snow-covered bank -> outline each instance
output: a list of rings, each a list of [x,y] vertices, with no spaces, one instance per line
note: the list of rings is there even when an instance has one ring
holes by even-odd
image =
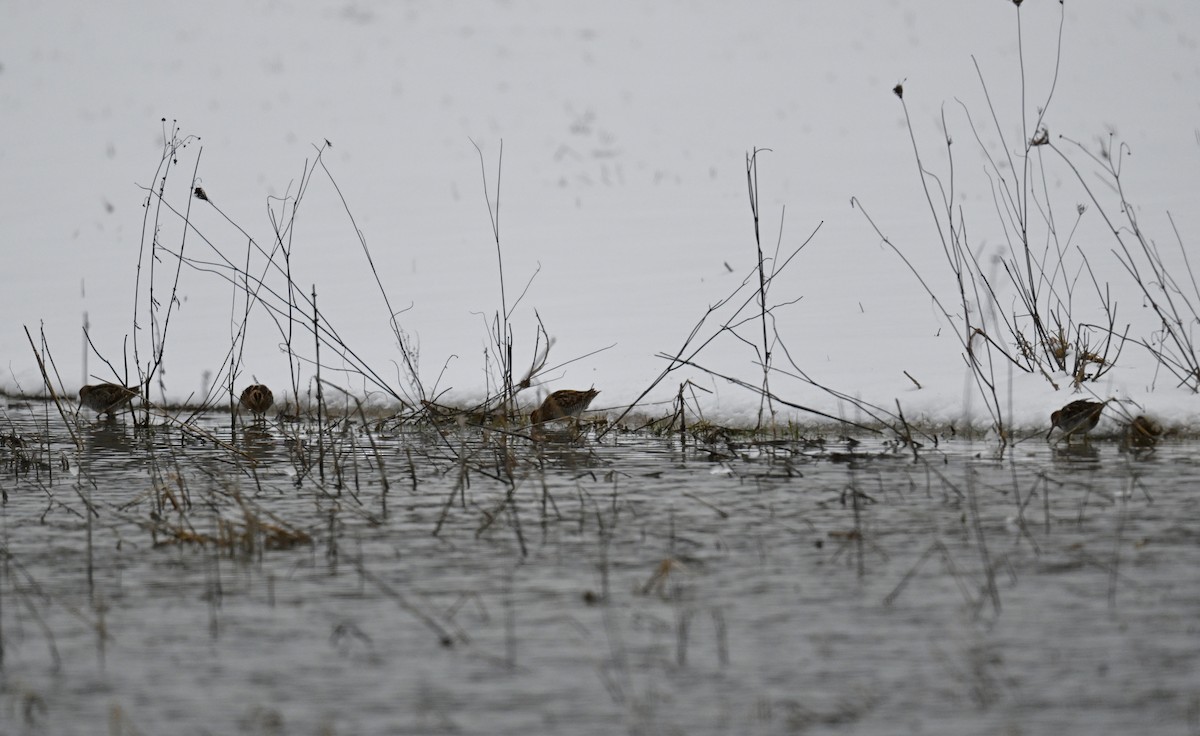
[[[989,423],[957,337],[913,276],[849,203],[854,197],[938,293],[953,298],[954,286],[925,200],[893,85],[901,80],[927,167],[945,176],[942,111],[955,141],[956,197],[984,263],[1002,252],[1008,236],[981,153],[955,99],[961,99],[982,127],[988,117],[973,58],[989,85],[1007,144],[983,129],[984,151],[1017,153],[1022,139],[1015,11],[1007,2],[975,8],[948,0],[916,10],[763,3],[746,10],[719,4],[371,4],[286,7],[219,2],[200,13],[188,5],[9,4],[2,12],[0,160],[11,186],[0,204],[5,319],[0,334],[5,389],[35,391],[41,380],[22,327],[43,325],[66,388],[117,378],[92,355],[84,370],[80,332],[85,311],[94,344],[121,374],[131,353],[136,304],[143,356],[150,340],[144,291],[134,301],[146,186],[154,186],[163,115],[200,139],[183,152],[166,196],[179,207],[187,204],[193,165],[213,206],[193,200],[189,217],[198,235],[185,244],[195,259],[246,261],[246,238],[226,216],[264,245],[273,241],[266,209],[295,191],[318,146],[332,142],[303,205],[291,240],[295,283],[318,291],[323,316],[364,360],[398,389],[406,384],[387,313],[354,230],[363,234],[402,328],[419,343],[420,377],[465,404],[486,392],[488,323],[500,306],[497,261],[473,139],[481,147],[492,197],[503,140],[500,226],[509,306],[533,278],[512,316],[517,370],[533,360],[537,312],[556,341],[549,365],[588,356],[545,374],[543,389],[597,387],[599,409],[631,403],[657,376],[707,309],[752,275],[756,256],[744,169],[747,149],[766,145],[759,171],[764,249],[787,253],[816,233],[772,288],[774,320],[795,366],[822,385],[891,410],[898,399],[910,421]],[[1124,182],[1146,229],[1169,251],[1174,237],[1167,210],[1189,249],[1200,234],[1196,83],[1200,80],[1200,50],[1187,29],[1200,27],[1200,7],[1185,2],[1107,3],[1066,6],[1062,62],[1047,120],[1053,135],[1065,134],[1093,146],[1112,128],[1131,146]],[[236,332],[234,288],[214,273],[183,269],[162,373],[169,399],[185,399],[219,370]],[[1170,423],[1200,429],[1200,400],[1163,374],[1147,350],[1131,343],[1093,393],[1131,399]],[[1074,240],[1112,292],[1134,339],[1153,339],[1154,319],[1116,258],[1092,207]],[[1050,380],[997,366],[998,401],[1017,429],[1045,427],[1050,410],[1074,398],[1063,375]],[[1052,85],[1060,5],[1022,7],[1030,117]],[[291,382],[280,330],[264,310],[250,313],[242,378],[281,387]],[[714,393],[699,395],[706,413],[732,423],[757,411],[754,394],[689,368],[672,374],[646,400],[666,403],[689,378]],[[696,356],[704,367],[752,383],[761,381],[753,349],[726,334]],[[771,388],[787,401],[850,417],[852,406],[778,373]],[[1083,197],[1061,170],[1043,186],[1068,214]],[[159,243],[176,250],[183,242],[177,221],[159,223]],[[1101,319],[1081,286],[1078,320]],[[354,391],[371,390],[352,376],[326,375]],[[1015,296],[1004,292],[1001,307],[1014,311]],[[773,364],[793,372],[780,349]],[[334,182],[355,216],[349,221]]]

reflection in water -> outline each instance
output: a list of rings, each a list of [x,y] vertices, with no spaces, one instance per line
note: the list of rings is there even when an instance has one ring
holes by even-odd
[[[5,671],[20,671],[23,691],[48,703],[40,733],[78,733],[72,724],[101,721],[115,706],[146,734],[198,723],[209,733],[241,733],[257,707],[275,707],[280,732],[302,732],[297,724],[322,723],[335,733],[425,733],[420,714],[430,693],[454,693],[454,726],[463,733],[627,733],[976,732],[980,713],[1024,733],[1050,732],[1065,722],[1089,733],[1139,732],[1139,722],[1178,723],[1200,667],[1200,648],[1179,645],[1194,640],[1200,600],[1182,585],[1200,566],[1193,519],[1200,518],[1200,469],[1189,447],[1158,443],[1155,462],[1134,462],[1115,442],[1024,444],[997,460],[992,447],[948,442],[917,455],[892,453],[881,443],[740,442],[737,460],[697,436],[687,445],[634,432],[600,444],[589,434],[546,432],[534,444],[514,435],[406,430],[311,433],[311,426],[254,424],[232,434],[214,418],[194,433],[108,421],[81,427],[89,478],[101,492],[83,495],[16,470],[0,479],[9,500],[0,508],[1,594],[19,597],[18,613],[38,620],[0,618]],[[74,449],[62,424],[50,429],[52,445]],[[0,733],[11,709],[0,687]],[[211,703],[245,703],[238,713]]]
[[[270,426],[264,423],[256,423],[244,427],[240,435],[237,448],[259,464],[279,454],[277,442]]]
[[[1100,457],[1100,452],[1097,445],[1087,442],[1088,443],[1064,444],[1059,444],[1052,447],[1053,455],[1056,460],[1077,461],[1099,461]]]
[[[132,437],[132,430],[125,422],[110,418],[82,425],[81,428],[86,455],[93,460],[109,456],[127,457],[133,448]]]

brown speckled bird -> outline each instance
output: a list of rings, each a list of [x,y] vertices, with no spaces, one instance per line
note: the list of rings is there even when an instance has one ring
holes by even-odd
[[[1150,449],[1154,447],[1163,433],[1163,428],[1158,422],[1143,415],[1139,415],[1133,419],[1126,428],[1125,443],[1127,447],[1136,450]]]
[[[140,393],[140,387],[126,387],[118,384],[108,383],[102,383],[93,385],[84,385],[79,392],[79,397],[82,405],[102,415],[107,414],[112,418],[116,411],[129,404],[133,398]]]
[[[267,386],[260,384],[251,384],[244,389],[240,397],[240,405],[259,418],[262,418],[274,403],[273,393]]]
[[[531,422],[535,424],[568,418],[577,418],[586,409],[599,392],[593,388],[586,391],[566,390],[559,390],[546,397],[541,406],[534,410],[530,416]]]
[[[1098,424],[1104,407],[1107,402],[1099,402],[1087,400],[1078,400],[1065,405],[1062,409],[1054,411],[1051,415],[1051,427],[1047,437],[1047,441],[1055,428],[1061,428],[1069,444],[1071,436],[1079,432],[1085,437]]]

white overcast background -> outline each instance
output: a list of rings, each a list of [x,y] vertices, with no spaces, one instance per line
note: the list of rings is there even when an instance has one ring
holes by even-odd
[[[395,306],[412,306],[398,320],[420,343],[422,377],[430,386],[449,360],[441,385],[464,402],[484,393],[486,321],[500,307],[495,256],[475,141],[483,151],[493,197],[497,158],[503,141],[500,223],[510,301],[541,268],[513,317],[518,367],[531,358],[535,309],[556,339],[551,364],[613,346],[545,376],[545,389],[597,387],[601,409],[632,401],[664,366],[654,353],[676,350],[700,316],[750,272],[755,257],[744,170],[745,152],[758,146],[764,241],[789,251],[821,227],[774,288],[774,301],[801,300],[778,312],[778,327],[799,367],[834,388],[890,407],[897,398],[917,413],[950,418],[970,409],[960,348],[914,278],[849,203],[854,196],[939,291],[953,293],[893,86],[901,81],[927,168],[946,174],[943,113],[955,143],[956,187],[976,246],[986,256],[1004,243],[980,149],[965,121],[965,104],[994,153],[1002,152],[975,66],[983,73],[1011,152],[1021,144],[1017,13],[1006,0],[853,3],[581,2],[9,2],[0,5],[0,294],[0,386],[36,392],[42,381],[22,327],[44,328],[68,391],[84,383],[79,325],[86,310],[97,347],[121,369],[122,340],[133,331],[135,267],[142,235],[142,202],[159,160],[163,117],[199,139],[184,151],[168,185],[180,205],[198,154],[200,182],[215,204],[261,243],[270,244],[268,199],[294,192],[304,168],[326,139],[333,144],[324,159],[351,208]],[[1111,132],[1130,147],[1123,182],[1144,226],[1166,251],[1177,251],[1166,213],[1171,211],[1186,247],[1200,258],[1200,4],[1188,0],[1138,2],[1067,2],[1058,84],[1047,117],[1050,130],[1095,147]],[[383,304],[330,180],[318,172],[296,222],[293,263],[298,283],[318,290],[322,309],[354,349],[386,376],[397,357]],[[230,342],[231,292],[221,279],[185,268],[167,345],[166,392],[177,399],[200,390],[204,371],[217,369]],[[1050,89],[1061,8],[1058,2],[1027,0],[1021,10],[1029,120]],[[1127,396],[1181,419],[1194,414],[1195,402],[1170,389],[1144,351],[1130,346],[1097,394]],[[1153,326],[1093,216],[1075,239],[1120,299],[1119,321],[1146,335]],[[288,374],[278,334],[264,314],[252,314],[244,374],[283,388]],[[712,389],[708,409],[735,415],[756,404],[747,392],[691,372],[672,377],[650,398],[662,400],[689,376]],[[1013,383],[1014,412],[1030,424],[1070,398],[1038,379]],[[245,257],[246,239],[210,207],[192,202],[193,223],[234,262]],[[758,378],[751,351],[726,338],[700,358],[751,383]],[[1082,200],[1064,168],[1047,183],[1064,214]],[[776,388],[791,400],[841,411],[835,401],[779,378]],[[87,381],[116,379],[93,356]],[[189,254],[203,258],[203,243],[192,238]]]

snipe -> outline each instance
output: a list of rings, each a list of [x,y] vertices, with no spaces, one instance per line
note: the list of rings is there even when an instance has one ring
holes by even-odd
[[[1101,402],[1086,400],[1078,400],[1068,404],[1051,414],[1051,427],[1046,439],[1049,439],[1055,428],[1061,428],[1069,445],[1072,436],[1078,432],[1086,438],[1086,434],[1096,427],[1101,417],[1102,411],[1107,401]]]
[[[107,414],[111,418],[119,410],[130,403],[134,397],[139,395],[141,387],[126,387],[122,385],[110,383],[102,383],[91,385],[84,385],[79,392],[79,397],[82,405],[102,415]]]
[[[556,391],[546,397],[542,404],[530,414],[531,423],[536,424],[562,419],[578,418],[588,407],[599,391],[592,389],[586,391],[564,390]]]
[[[244,389],[240,396],[240,405],[251,413],[261,420],[274,403],[273,393],[267,386],[260,384],[251,384]]]
[[[1126,448],[1134,450],[1146,450],[1153,449],[1163,434],[1163,427],[1156,421],[1143,415],[1138,415],[1125,428],[1124,443]]]

